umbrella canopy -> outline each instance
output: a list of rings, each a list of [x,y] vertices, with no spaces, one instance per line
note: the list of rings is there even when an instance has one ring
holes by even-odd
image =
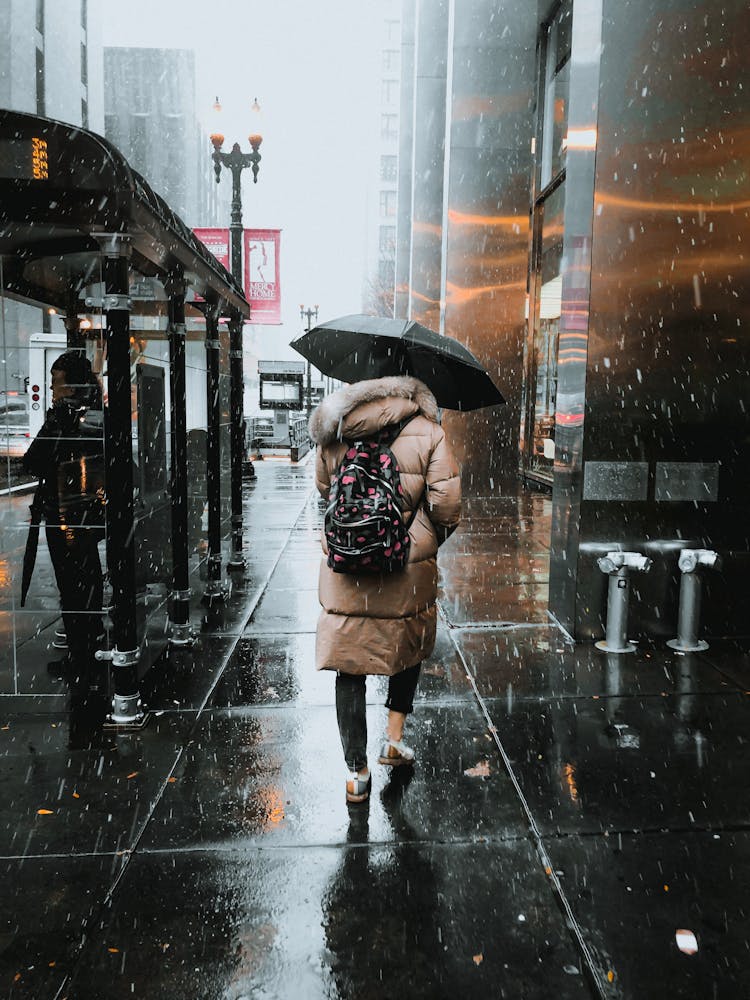
[[[464,411],[502,403],[504,399],[485,369],[469,350],[453,338],[442,336],[414,321],[356,314],[328,321],[315,327],[292,342],[291,346],[324,374],[345,382],[353,382],[393,375],[411,375],[423,381],[434,394],[439,407]]]

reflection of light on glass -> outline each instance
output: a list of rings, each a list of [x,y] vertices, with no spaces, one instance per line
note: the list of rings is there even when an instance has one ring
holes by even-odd
[[[82,457],[80,460],[80,485],[81,493],[87,493],[87,466],[85,458]]]
[[[518,215],[504,216],[493,216],[465,213],[460,212],[454,209],[448,209],[448,220],[455,225],[464,225],[479,226],[489,228],[510,228],[517,232],[528,229],[529,221],[527,216]]]
[[[562,275],[559,275],[542,285],[540,299],[540,319],[555,319],[561,317],[562,287]]]
[[[624,197],[598,193],[596,199],[596,205],[598,214],[604,205],[612,206],[626,210],[642,211],[646,210],[658,212],[688,212],[695,213],[701,212],[710,213],[728,213],[733,214],[738,211],[744,211],[750,209],[750,201],[714,203],[709,204],[697,202],[659,201],[651,201],[631,199]]]
[[[597,132],[596,128],[591,128],[587,129],[569,129],[567,137],[563,141],[563,146],[569,149],[595,149],[597,141]]]
[[[579,798],[579,795],[576,782],[574,766],[571,764],[565,764],[563,771],[564,779],[569,791],[570,797],[573,802],[577,802]]]
[[[486,295],[492,294],[499,291],[507,291],[518,289],[525,288],[526,284],[525,279],[520,281],[467,288],[462,288],[450,282],[446,282],[447,300],[450,304],[455,305],[469,302]]]
[[[12,577],[7,559],[0,559],[0,588],[3,589],[10,584]]]

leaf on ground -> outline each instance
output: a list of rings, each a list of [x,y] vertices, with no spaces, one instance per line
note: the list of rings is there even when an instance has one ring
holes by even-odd
[[[473,956],[473,961],[477,966],[481,964],[483,960],[483,955],[484,954],[480,953],[478,954]]]
[[[51,810],[47,809],[38,809],[37,812],[38,815],[52,815],[55,813]]]
[[[128,780],[133,778],[138,775],[138,771],[134,771],[127,775],[127,778]]]
[[[471,777],[490,777],[490,768],[488,760],[482,760],[475,765],[474,767],[464,770],[464,775]]]

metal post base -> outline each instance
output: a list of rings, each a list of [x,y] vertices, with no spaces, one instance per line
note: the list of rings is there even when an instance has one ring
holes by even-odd
[[[240,555],[236,556],[233,555],[227,564],[226,568],[228,572],[244,572],[247,568],[247,563],[244,557]]]
[[[168,641],[170,646],[181,647],[192,645],[195,641],[195,635],[190,624],[191,623],[179,624],[169,622],[168,625]]]
[[[202,606],[210,606],[214,604],[224,603],[228,599],[230,592],[230,587],[220,581],[209,581],[204,591],[201,601]]]
[[[121,727],[126,726],[136,728],[141,728],[147,723],[147,714],[143,710],[139,692],[131,695],[113,695],[112,710],[107,719],[106,725]]]
[[[606,640],[600,640],[595,643],[595,648],[610,653],[632,653],[636,651],[638,646],[627,639],[624,646],[620,648],[615,648],[607,644]]]
[[[709,648],[709,643],[704,640],[697,640],[695,644],[689,645],[683,645],[678,637],[667,641],[666,645],[672,649],[679,652],[694,652],[706,650]]]

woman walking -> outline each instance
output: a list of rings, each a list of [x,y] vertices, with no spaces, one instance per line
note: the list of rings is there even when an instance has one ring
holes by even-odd
[[[387,727],[379,761],[389,767],[414,763],[414,751],[403,742],[404,723],[411,712],[422,661],[432,653],[436,636],[437,549],[457,527],[460,516],[461,491],[458,466],[438,422],[438,408],[433,394],[420,380],[407,376],[393,376],[357,382],[343,387],[323,400],[310,419],[310,436],[317,445],[316,484],[322,496],[328,500],[332,483],[353,441],[386,440],[399,468],[403,517],[409,533],[408,560],[402,568],[384,574],[336,572],[329,564],[325,533],[318,594],[322,608],[317,630],[316,668],[336,671],[336,704],[338,725],[347,768],[346,797],[350,803],[367,800],[372,782],[366,754],[365,684],[368,673],[389,676]]]

